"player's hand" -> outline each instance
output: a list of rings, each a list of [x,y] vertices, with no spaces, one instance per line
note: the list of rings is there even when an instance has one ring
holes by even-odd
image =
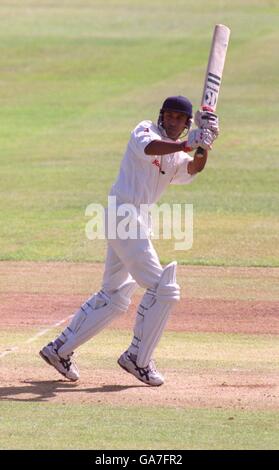
[[[219,122],[218,117],[215,113],[208,111],[203,111],[199,110],[195,113],[194,120],[194,121],[198,128],[204,129],[208,129],[217,137],[219,134]]]
[[[188,135],[188,139],[185,143],[185,151],[189,151],[201,147],[206,150],[211,150],[212,146],[213,143],[216,137],[216,136],[213,132],[208,129],[202,129],[198,128],[198,129],[191,130]]]

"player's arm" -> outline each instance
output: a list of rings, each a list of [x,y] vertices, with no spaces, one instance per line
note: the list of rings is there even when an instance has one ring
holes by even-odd
[[[202,156],[200,152],[195,152],[194,158],[190,166],[188,164],[188,173],[193,174],[202,171],[206,163],[207,157],[207,151],[211,149],[212,145],[218,134],[211,129],[204,125],[204,129],[199,128],[190,131],[188,137],[188,141],[178,142],[172,142],[161,140],[153,140],[145,147],[144,151],[146,155],[152,155],[150,156],[158,155],[173,154],[180,151],[189,152],[197,149],[201,147],[203,150]],[[217,127],[219,132],[218,124],[217,122]]]
[[[204,168],[206,164],[208,155],[208,151],[206,150],[205,149],[202,157],[198,156],[199,154],[199,152],[197,151],[195,152],[194,159],[188,163],[188,165],[187,170],[190,175],[193,175],[202,171]]]
[[[153,156],[156,155],[161,155],[170,154],[181,151],[185,149],[185,145],[184,142],[172,142],[161,140],[153,140],[144,148],[145,154]]]
[[[187,148],[187,143],[183,142],[179,143],[159,140],[154,140],[147,145],[144,152],[148,155],[161,155],[174,153],[180,151],[190,151],[190,148]],[[187,170],[190,175],[193,175],[203,170],[206,164],[208,154],[208,150],[204,150],[204,154],[203,154],[202,158],[197,155],[199,155],[198,151],[195,152],[194,159],[188,163],[188,167]]]
[[[197,129],[190,131],[187,141],[179,142],[172,142],[161,140],[153,140],[146,146],[144,150],[145,154],[154,156],[155,155],[159,155],[172,154],[176,152],[182,151],[187,152],[191,151],[201,146],[205,149],[211,148],[212,139],[207,130]]]

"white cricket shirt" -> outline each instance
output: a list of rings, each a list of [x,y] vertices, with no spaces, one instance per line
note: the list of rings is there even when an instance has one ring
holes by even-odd
[[[158,127],[152,121],[146,120],[139,123],[132,133],[126,151],[122,160],[117,180],[113,185],[110,192],[110,196],[116,196],[118,203],[130,203],[137,207],[141,204],[152,204],[158,201],[160,197],[169,184],[188,184],[194,179],[195,175],[190,175],[187,170],[188,163],[194,159],[189,155],[182,151],[160,156],[156,156],[146,155],[144,151],[146,146],[153,140],[166,140],[173,142],[172,140],[162,136]]]

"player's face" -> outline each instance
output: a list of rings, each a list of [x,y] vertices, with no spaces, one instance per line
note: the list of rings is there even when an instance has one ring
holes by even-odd
[[[169,138],[176,140],[184,130],[186,126],[188,118],[185,114],[179,112],[171,111],[165,111],[163,115],[163,126]]]

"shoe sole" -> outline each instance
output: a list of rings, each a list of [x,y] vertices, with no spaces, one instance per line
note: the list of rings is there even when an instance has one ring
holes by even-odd
[[[121,364],[119,358],[117,362],[120,367],[124,370],[129,373],[138,380],[145,384],[145,385],[159,387],[157,386],[161,386],[164,382],[163,382],[160,384],[151,384],[146,382],[140,378],[135,376],[131,371]]]
[[[64,377],[73,382],[75,382],[79,380],[80,379],[72,379],[66,376],[67,375],[57,369],[50,361],[48,357],[41,351],[43,350],[39,351],[39,354],[41,357],[47,364],[51,366],[59,373]]]

